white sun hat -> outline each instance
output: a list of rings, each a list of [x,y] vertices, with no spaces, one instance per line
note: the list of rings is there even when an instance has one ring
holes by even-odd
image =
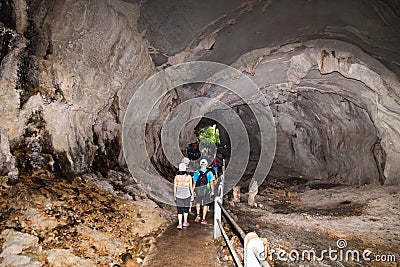
[[[184,163],[180,163],[179,166],[179,171],[186,171],[186,164]]]

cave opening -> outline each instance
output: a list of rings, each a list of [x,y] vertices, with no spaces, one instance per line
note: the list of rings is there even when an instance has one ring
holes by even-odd
[[[218,129],[216,124],[214,124],[211,126],[205,127],[198,130],[196,134],[200,142],[210,142],[216,144],[214,145],[219,145],[220,143],[219,129]]]
[[[221,168],[223,164],[223,160],[225,160],[226,167],[229,163],[229,160],[231,151],[231,147],[229,135],[227,133],[226,129],[220,124],[216,121],[210,118],[206,117],[202,117],[194,129],[194,132],[200,142],[212,142],[216,147],[216,155],[215,159],[218,167]]]

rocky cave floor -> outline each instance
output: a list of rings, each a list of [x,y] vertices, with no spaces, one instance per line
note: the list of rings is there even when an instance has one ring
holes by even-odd
[[[241,203],[234,203],[231,196],[225,197],[225,205],[246,232],[256,232],[259,236],[267,239],[271,249],[276,251],[269,262],[276,266],[398,266],[399,262],[400,242],[400,201],[399,186],[389,186],[369,185],[356,187],[308,180],[307,179],[291,177],[287,179],[270,179],[267,186],[263,188],[255,198],[257,206],[249,208],[246,194],[242,194]],[[305,253],[306,260],[302,262],[302,252],[309,250],[315,251],[317,257],[321,257],[321,251],[330,249],[339,251],[332,253],[330,258],[326,252],[323,261],[309,261]],[[299,261],[281,261],[276,253],[281,249],[287,252],[282,258],[288,258],[288,253],[294,250],[299,252]],[[387,261],[363,261],[362,254],[367,249],[373,253],[365,255],[373,260],[376,254]],[[359,251],[360,261],[352,260],[351,254],[346,258],[346,253],[351,250]],[[346,240],[347,246],[342,249],[338,248],[337,243],[340,238]],[[397,262],[387,262],[393,258],[393,254]],[[294,251],[291,258],[297,258]]]
[[[2,251],[0,255],[0,266],[112,266],[116,264],[122,264],[122,255],[129,252],[139,267],[155,239],[170,223],[172,213],[163,209],[149,198],[130,181],[128,176],[117,172],[111,172],[108,177],[109,183],[104,180],[95,179],[94,175],[86,175],[77,178],[70,182],[63,180],[46,180],[34,178],[21,178],[10,183],[7,177],[1,177],[0,196],[1,194],[0,245]],[[122,186],[122,184],[128,184],[125,188],[127,194],[113,189]]]
[[[0,256],[0,266],[111,266],[118,264],[122,266],[122,256],[126,253],[133,255],[133,260],[139,267],[149,253],[158,236],[176,221],[175,208],[158,204],[152,200],[125,174],[111,171],[107,180],[92,174],[76,178],[72,181],[20,178],[10,183],[6,177],[1,177],[0,190],[0,246],[2,250]],[[246,232],[255,232],[269,241],[270,249],[290,251],[295,250],[301,253],[306,250],[314,250],[318,257],[323,249],[337,249],[337,239],[347,240],[347,246],[341,251],[354,250],[360,251],[360,262],[341,260],[331,260],[327,257],[322,261],[309,261],[285,262],[278,259],[275,253],[271,262],[273,266],[398,266],[400,246],[400,235],[399,186],[384,186],[370,185],[357,187],[326,183],[291,177],[285,180],[271,179],[255,198],[256,206],[251,208],[247,203],[247,195],[243,192],[240,203],[233,202],[231,194],[225,196],[224,204]],[[395,256],[398,262],[363,262],[361,254],[366,248],[375,255]],[[217,247],[221,266],[234,266],[227,247]],[[240,241],[232,232],[228,231],[230,237],[241,256]],[[216,244],[225,244],[220,239]]]

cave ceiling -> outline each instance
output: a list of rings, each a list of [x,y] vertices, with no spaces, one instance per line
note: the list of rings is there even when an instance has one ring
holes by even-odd
[[[155,49],[153,56],[162,62],[164,56],[170,57],[185,51],[191,51],[190,59],[197,59],[215,61],[227,64],[232,64],[242,55],[250,51],[266,47],[278,47],[286,44],[306,41],[320,38],[344,41],[361,47],[365,52],[375,58],[379,59],[389,68],[398,74],[400,58],[400,1],[361,1],[355,0],[325,1],[321,0],[295,1],[286,0],[280,1],[242,1],[238,0],[230,1],[215,1],[211,0],[201,1],[170,1],[156,0],[142,2],[138,26],[139,31],[144,32],[144,36]]]

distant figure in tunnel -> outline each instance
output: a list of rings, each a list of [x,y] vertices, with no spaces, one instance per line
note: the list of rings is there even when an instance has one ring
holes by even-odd
[[[186,170],[187,170],[185,163],[179,163],[179,170],[177,174],[174,179],[174,197],[176,202],[178,213],[178,224],[177,228],[180,229],[189,226],[189,222],[187,221],[190,202],[194,197],[193,187],[192,180],[192,176],[189,175]],[[183,218],[183,223],[181,222]]]
[[[211,198],[214,194],[214,176],[211,170],[207,168],[208,164],[207,159],[202,159],[200,162],[200,169],[195,172],[193,178],[193,186],[195,189],[195,199],[197,215],[195,221],[198,222],[201,220],[201,224],[207,224],[206,217],[209,203],[213,200]],[[200,217],[200,207],[203,206],[203,212],[202,217]]]

